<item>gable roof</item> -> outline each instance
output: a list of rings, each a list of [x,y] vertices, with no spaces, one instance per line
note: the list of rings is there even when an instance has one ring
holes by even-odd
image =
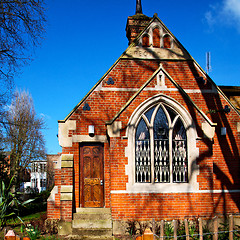
[[[122,59],[158,59],[162,61],[171,60],[184,61],[189,60],[193,61],[202,73],[207,79],[216,89],[220,94],[239,115],[240,117],[240,113],[234,105],[230,101],[223,92],[208,75],[188,52],[184,47],[158,17],[156,13],[155,13],[153,18],[149,22],[148,24],[138,36],[121,55],[116,61],[102,77],[85,96],[73,109],[66,117],[64,120],[59,120],[58,123],[63,123],[67,121],[71,116],[79,107],[83,103],[85,102],[88,97],[101,83],[104,79],[119,62]],[[154,24],[162,27],[163,31],[171,37],[175,45],[175,51],[171,49],[166,49],[160,48],[156,50],[156,49],[150,47],[148,48],[144,48],[146,55],[137,56],[135,52],[141,49],[141,39],[146,32],[147,34],[150,28]],[[158,72],[162,69],[164,73],[168,76],[171,81],[183,94],[187,96],[193,105],[197,110],[211,126],[215,125],[198,107],[190,98],[186,92],[176,82],[163,68],[158,68],[154,73],[139,89],[127,102],[119,111],[112,120],[105,124],[112,124],[116,119],[123,111],[133,100],[145,87],[155,77]],[[168,54],[165,52],[168,51]]]
[[[183,60],[192,59],[191,55],[188,52],[172,33],[160,19],[157,15],[156,12],[151,20],[150,20],[148,24],[143,30],[136,38],[131,45],[127,48],[123,57],[126,58],[152,59],[171,60]],[[155,48],[151,46],[146,48],[146,46],[144,49],[146,54],[143,53],[141,56],[137,56],[136,51],[138,49],[142,46],[141,39],[145,33],[146,34],[147,34],[157,27],[159,27],[162,32],[162,35],[169,35],[172,39],[172,43],[173,41],[174,48],[168,49],[164,49],[163,47],[157,48]]]

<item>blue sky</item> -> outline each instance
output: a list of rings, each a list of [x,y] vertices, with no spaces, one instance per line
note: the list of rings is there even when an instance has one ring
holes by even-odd
[[[56,153],[61,151],[57,141],[58,125],[58,120],[63,120],[68,114],[111,66],[128,46],[125,30],[127,17],[135,13],[136,0],[104,0],[100,1],[94,0],[85,1],[79,0],[46,0],[48,22],[45,37],[40,47],[35,50],[33,62],[21,69],[21,73],[15,79],[16,88],[28,90],[33,98],[37,113],[45,118],[47,128],[44,132],[48,153]],[[209,74],[218,85],[240,85],[240,0],[203,0],[199,1],[185,0],[174,0],[170,1],[156,0],[142,0],[143,14],[152,17],[155,12],[168,28],[183,45],[204,70],[206,65],[206,52],[211,52],[211,62],[212,70]]]

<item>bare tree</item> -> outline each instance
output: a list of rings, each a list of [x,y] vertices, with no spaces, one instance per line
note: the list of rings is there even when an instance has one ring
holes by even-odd
[[[0,107],[9,87],[11,88],[12,78],[17,69],[29,61],[31,53],[35,46],[39,44],[44,32],[45,26],[45,15],[44,0],[0,0]]]
[[[6,146],[5,149],[9,151],[10,163],[11,166],[10,169],[11,176],[15,177],[16,183],[19,180],[20,172],[27,168],[32,160],[39,160],[45,157],[45,143],[42,131],[44,127],[44,121],[42,118],[38,117],[35,111],[32,98],[28,92],[24,91],[15,91],[14,97],[10,106],[6,110],[4,117],[4,138]]]

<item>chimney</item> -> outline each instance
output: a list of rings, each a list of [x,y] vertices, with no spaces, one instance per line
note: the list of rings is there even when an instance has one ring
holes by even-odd
[[[126,29],[126,35],[129,41],[129,45],[133,42],[136,37],[141,33],[143,29],[147,26],[149,22],[152,18],[147,16],[142,13],[142,9],[141,0],[137,0],[136,5],[136,11],[135,15],[131,16],[128,17]]]

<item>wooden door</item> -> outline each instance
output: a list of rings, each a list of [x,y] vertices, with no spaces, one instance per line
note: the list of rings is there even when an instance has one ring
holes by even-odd
[[[92,145],[84,145],[80,147],[81,169],[81,187],[82,189],[81,194],[81,203],[82,207],[104,207],[104,187],[103,180],[104,172],[103,174],[104,169],[103,162],[103,146],[96,144]]]

